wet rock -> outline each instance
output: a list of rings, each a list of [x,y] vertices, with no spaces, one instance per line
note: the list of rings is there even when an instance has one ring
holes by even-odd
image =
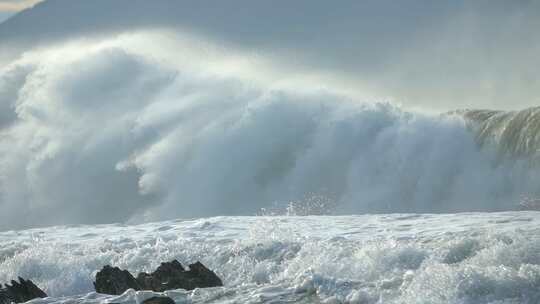
[[[168,297],[153,297],[143,301],[143,304],[175,304],[174,300]]]
[[[129,289],[141,290],[140,286],[133,276],[126,270],[122,270],[117,267],[113,267],[106,265],[103,269],[96,274],[96,280],[94,283],[94,285],[96,292],[104,294],[119,295]]]
[[[191,285],[192,283],[193,288],[184,288],[188,290],[197,288],[216,287],[223,286],[222,280],[212,271],[207,268],[200,262],[196,262],[196,263],[188,265],[190,270],[186,273],[189,281]]]
[[[106,266],[96,276],[96,283],[94,283],[97,292],[107,294],[111,294],[115,295],[120,294],[130,288],[137,290],[151,290],[157,292],[162,292],[168,290],[181,289],[192,290],[196,288],[201,288],[223,286],[221,279],[212,271],[199,262],[189,265],[189,270],[187,270],[176,260],[171,262],[163,263],[152,273],[140,273],[135,280],[128,271]]]
[[[0,304],[18,303],[22,303],[38,298],[43,298],[47,297],[46,293],[36,286],[33,282],[29,280],[25,280],[19,277],[19,282],[15,281],[11,281],[11,285],[7,284],[3,287],[0,283]]]
[[[189,269],[187,272],[177,260],[170,262],[161,264],[156,271],[150,274],[144,273],[140,273],[137,278],[140,285],[147,289],[160,292],[167,290],[178,289],[182,289],[191,290],[197,288],[201,288],[223,286],[221,279],[212,271],[205,267],[202,263],[198,262],[194,264],[189,265]]]
[[[161,292],[167,290],[182,288],[182,287],[173,288],[176,286],[181,285],[177,282],[183,278],[183,274],[186,272],[182,265],[176,260],[173,261],[168,263],[163,263],[158,267],[156,271],[150,274],[146,273],[141,273],[137,276],[137,280],[140,285],[144,287],[144,289]]]

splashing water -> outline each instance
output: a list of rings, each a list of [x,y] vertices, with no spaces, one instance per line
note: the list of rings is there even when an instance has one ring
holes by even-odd
[[[506,112],[502,111],[482,110],[466,110],[454,112],[462,116],[469,121],[476,134],[478,142],[482,145],[487,145],[494,144],[502,154],[506,154],[515,157],[526,158],[537,163],[540,156],[540,106],[519,111],[512,111]]]
[[[490,211],[514,209],[521,195],[536,196],[539,192],[539,171],[528,162],[501,159],[488,147],[478,145],[462,117],[428,115],[409,111],[388,103],[367,103],[351,98],[296,75],[281,75],[256,58],[214,50],[207,45],[186,39],[174,39],[153,33],[139,33],[109,38],[99,42],[73,42],[27,53],[0,70],[0,133],[0,229],[60,224],[103,223],[220,215],[254,215],[263,208],[304,201],[307,196],[325,197],[333,207],[317,213],[348,214],[370,212],[425,212]],[[480,121],[479,138],[487,142],[488,134],[498,134],[500,147],[517,152],[531,152],[538,139],[534,130],[538,122],[538,109],[516,113],[466,112],[464,116]],[[149,38],[160,42],[158,48],[146,43]]]
[[[163,261],[177,259],[185,264],[199,260],[216,271],[225,283],[225,287],[197,290],[190,292],[180,290],[166,292],[179,303],[400,303],[462,304],[513,303],[532,304],[540,302],[540,241],[538,232],[540,212],[508,212],[504,213],[478,213],[435,215],[404,214],[386,215],[282,217],[221,217],[185,221],[181,220],[132,226],[124,225],[71,226],[0,233],[0,281],[5,281],[19,275],[32,279],[52,297],[32,303],[112,303],[135,304],[154,294],[150,292],[128,292],[120,296],[107,296],[93,293],[92,278],[104,264],[113,264],[132,272],[149,271]]]

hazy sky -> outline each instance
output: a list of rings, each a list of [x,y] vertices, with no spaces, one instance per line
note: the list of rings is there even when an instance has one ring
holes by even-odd
[[[17,12],[29,7],[43,0],[0,0],[0,22],[2,22],[13,15]]]
[[[0,22],[2,22],[14,14],[11,12],[7,12],[3,11],[1,12],[0,13]]]
[[[418,108],[445,110],[464,107],[510,109],[527,107],[539,104],[540,77],[536,69],[540,64],[540,2],[523,0],[511,1],[369,1],[301,1],[276,3],[241,0],[219,2],[186,0],[182,1],[162,0],[152,1],[152,9],[148,9],[149,1],[139,0],[63,0],[46,2],[38,11],[24,17],[25,26],[17,25],[17,32],[3,29],[13,36],[45,39],[63,35],[82,38],[90,32],[102,33],[109,29],[127,31],[158,26],[170,26],[195,33],[202,39],[229,46],[270,58],[276,63],[298,70],[329,75],[337,82],[354,89],[364,88],[378,98],[386,98]],[[0,1],[0,7],[13,10],[35,1]]]
[[[16,12],[31,6],[38,2],[43,1],[41,0],[0,0],[0,12]]]

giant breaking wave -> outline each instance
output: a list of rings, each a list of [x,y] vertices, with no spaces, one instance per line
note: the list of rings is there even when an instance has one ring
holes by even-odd
[[[270,69],[260,58],[221,50],[185,38],[151,37],[157,46],[149,45],[149,33],[123,35],[98,42],[79,41],[25,53],[0,70],[0,229],[71,223],[105,223],[119,221],[236,214],[249,214],[289,205],[307,205],[307,214],[315,204],[319,213],[490,211],[512,209],[521,195],[538,195],[540,176],[529,159],[537,154],[539,109],[521,113],[463,112],[458,115],[433,115],[411,112],[389,103],[365,102],[337,92],[315,80]],[[508,152],[521,152],[501,157],[501,146]],[[470,131],[471,122],[477,135]]]

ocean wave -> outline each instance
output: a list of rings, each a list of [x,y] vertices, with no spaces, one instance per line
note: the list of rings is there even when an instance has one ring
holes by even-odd
[[[525,158],[529,160],[537,162],[540,156],[540,107],[534,107],[518,111],[473,110],[464,110],[453,112],[465,118],[473,129],[479,143],[484,146],[496,146],[502,154],[515,158]]]
[[[297,75],[289,77],[268,69],[255,59],[220,51],[215,53],[206,45],[166,40],[157,48],[147,44],[148,34],[119,35],[99,43],[74,42],[26,53],[0,71],[0,209],[0,229],[58,224],[114,222],[234,214],[255,214],[274,206],[301,206],[315,197],[328,204],[328,208],[317,206],[317,213],[414,212],[495,211],[515,208],[521,194],[538,195],[540,177],[536,168],[526,161],[501,159],[488,145],[479,145],[466,125],[468,120],[479,121],[478,138],[487,143],[490,134],[499,134],[499,145],[516,152],[529,151],[539,136],[532,131],[538,124],[537,114],[511,114],[468,111],[462,116],[439,116],[410,111],[387,102],[365,102],[338,92],[315,81],[299,81]],[[153,42],[164,38],[151,36]]]

